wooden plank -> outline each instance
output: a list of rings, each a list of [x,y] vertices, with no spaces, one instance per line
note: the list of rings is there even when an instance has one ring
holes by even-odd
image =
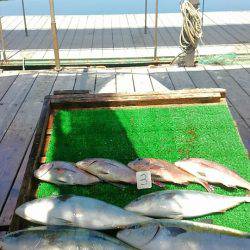
[[[137,92],[144,92],[144,93],[148,92],[152,92],[153,90],[152,84],[148,73],[147,68],[143,67],[144,68],[134,67],[136,68],[132,68],[133,77],[135,90]]]
[[[141,47],[145,48],[146,45],[145,44],[144,40],[143,40],[141,32],[139,32],[139,27],[135,21],[133,14],[127,14],[126,16],[128,24],[132,37],[134,46],[137,48],[137,47]]]
[[[1,100],[13,83],[16,79],[18,77],[19,73],[14,71],[15,72],[4,72],[1,74],[0,75],[0,100]]]
[[[120,15],[112,15],[111,18],[111,23],[112,31],[113,41],[114,47],[115,49],[124,48],[124,45],[122,33],[120,23]]]
[[[102,70],[98,69],[96,73],[96,78],[95,93],[116,93],[116,77],[115,70],[113,69],[104,69]]]
[[[34,135],[29,144],[29,146],[22,161],[21,165],[9,194],[0,216],[0,227],[3,226],[9,226],[10,224],[15,211],[16,206],[19,195],[20,190],[23,180],[24,175],[27,165],[30,154],[34,139]]]
[[[72,16],[61,16],[62,21],[61,22],[57,21],[58,27],[57,31],[58,37],[58,43],[60,49],[62,44],[62,43],[68,30],[68,28],[71,22],[72,18]],[[51,40],[50,44],[42,58],[45,59],[50,59],[54,58],[53,45],[53,41]]]
[[[71,48],[71,45],[74,39],[74,38],[79,21],[79,17],[77,16],[72,16],[72,18],[67,30],[67,31],[63,40],[60,47],[60,58],[64,59],[68,59],[68,55]]]
[[[117,93],[131,93],[135,92],[132,73],[131,70],[131,68],[116,68],[116,73],[117,89]]]
[[[76,73],[72,73],[64,72],[63,71],[59,73],[56,80],[52,90],[52,94],[54,90],[73,90],[75,83],[76,77]]]
[[[46,21],[43,27],[43,30],[40,31],[36,37],[32,42],[30,46],[34,49],[32,56],[32,59],[40,59],[44,56],[45,52],[48,48],[52,42],[51,27],[50,17],[45,15]],[[57,22],[61,20],[57,18]]]
[[[248,40],[249,42],[249,38],[244,31],[244,28],[243,31],[240,27],[244,26],[244,24],[240,24],[239,22],[234,22],[236,21],[234,17],[232,16],[231,15],[229,19],[227,15],[225,18],[225,15],[218,15],[217,13],[213,13],[213,12],[211,13],[205,13],[205,14],[214,24],[218,25],[228,33],[229,33],[233,36],[238,38],[237,39],[242,43],[246,43]]]
[[[82,44],[84,40],[85,33],[87,32],[86,29],[85,29],[88,17],[87,15],[83,15],[79,16],[78,22],[75,34],[74,35],[72,42],[70,46],[71,48],[68,53],[68,58],[77,58],[79,57],[79,53],[82,48]]]
[[[242,66],[238,65],[230,65],[226,66],[223,66],[223,67],[229,74],[239,85],[248,95],[250,98],[250,75]]]
[[[180,68],[174,66],[167,68],[169,75],[169,76],[173,84],[175,90],[176,89],[190,88],[194,88],[194,85],[191,79],[187,73],[184,68]]]
[[[104,24],[103,23],[103,15],[99,16],[95,16],[95,26],[93,34],[93,37],[92,46],[90,47],[93,52],[94,50],[95,56],[95,57],[100,58],[102,57],[102,51],[103,47],[102,44]]]
[[[2,105],[0,105],[0,140],[0,142],[8,129],[15,116],[30,90],[38,74],[34,73],[30,73],[32,74],[20,74],[9,89],[8,91],[2,99],[1,101]]]
[[[95,84],[96,78],[96,70],[94,69],[90,69],[86,68],[82,73],[77,74],[76,83],[74,89],[77,90],[88,90],[91,92],[89,93],[94,93]]]
[[[175,40],[172,36],[172,35],[169,31],[169,30],[165,25],[159,17],[158,21],[159,31],[159,46],[179,46],[178,40]],[[153,32],[155,23],[155,15],[153,14],[148,14],[148,28],[149,28],[151,32]],[[161,17],[161,14],[160,15]]]
[[[28,38],[23,30],[23,25],[21,22],[19,27],[17,31],[15,32],[13,32],[13,36],[9,36],[7,40],[8,48],[9,49],[16,50],[20,50],[24,49],[26,45],[29,41],[32,36],[33,38],[33,33],[35,33],[31,31],[30,33],[30,37],[29,35]],[[35,24],[41,20],[42,16],[28,16],[27,19],[27,23],[31,23]]]
[[[23,58],[28,59],[32,59],[33,57],[34,51],[34,47],[37,46],[38,40],[40,38],[39,34],[42,33],[44,36],[44,34],[43,30],[45,25],[49,18],[41,16],[39,20],[33,20],[34,22],[33,26],[29,27],[29,33],[28,37],[25,37],[24,43],[17,52],[16,50],[13,54],[10,54],[11,58],[16,60],[20,60]]]
[[[154,91],[159,92],[167,92],[171,90],[174,90],[174,87],[168,73],[167,72],[165,67],[149,67],[148,70]]]
[[[9,192],[11,188],[13,182],[15,178],[25,153],[27,149],[34,131],[36,124],[42,105],[42,101],[45,95],[48,95],[51,91],[56,75],[53,73],[40,73],[36,81],[25,100],[5,135],[0,145],[0,159],[1,163],[0,170],[0,176],[1,180],[0,185],[1,190],[0,197],[0,210],[2,210]],[[26,115],[31,114],[33,115]]]
[[[145,46],[148,47],[154,47],[154,33],[152,28],[149,28],[147,34],[144,33],[144,14],[134,14],[133,17],[135,21],[134,23],[136,24],[137,30],[137,31],[140,35],[144,41]],[[159,42],[161,41],[161,37],[159,34],[158,41]]]
[[[224,70],[222,66],[205,66],[205,68],[209,74],[211,76],[218,86],[225,88],[228,92],[227,96],[230,101],[234,106],[235,108],[241,115],[248,125],[249,127],[250,125],[250,99],[246,92],[242,89],[232,77]]]

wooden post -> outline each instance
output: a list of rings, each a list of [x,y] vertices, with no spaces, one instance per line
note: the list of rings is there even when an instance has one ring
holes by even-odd
[[[147,16],[148,4],[148,0],[145,0],[145,22],[144,33],[147,34]]]
[[[156,0],[155,9],[155,23],[154,38],[154,60],[157,60],[157,56],[158,42],[158,0]]]
[[[195,51],[198,45],[199,41],[197,41],[196,47],[192,49],[191,49],[188,51],[187,52],[183,57],[182,62],[182,66],[190,67],[194,67],[195,65]],[[199,7],[199,0],[189,0],[189,1],[197,10]]]
[[[2,46],[2,50],[3,60],[6,61],[7,59],[5,51],[5,44],[3,32],[2,25],[2,18],[0,15],[0,38]]]
[[[25,32],[26,36],[28,36],[28,32],[27,28],[26,17],[25,11],[24,0],[22,0],[22,6],[23,16],[24,22]]]
[[[50,9],[51,23],[51,27],[53,43],[54,52],[55,60],[55,68],[56,70],[60,70],[61,69],[60,64],[59,49],[58,40],[56,24],[55,16],[54,5],[54,0],[49,0],[50,4]]]

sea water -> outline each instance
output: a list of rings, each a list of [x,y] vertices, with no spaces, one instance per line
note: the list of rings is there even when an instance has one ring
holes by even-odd
[[[145,0],[77,0],[55,0],[55,8],[56,14],[66,15],[105,14],[113,14],[136,13],[144,13]],[[250,0],[204,0],[205,4],[205,11],[231,11],[250,10]],[[27,15],[49,15],[49,0],[24,0],[26,12]],[[21,0],[0,0],[0,15],[21,15],[22,13]],[[159,12],[179,12],[179,0],[159,0]],[[149,12],[154,12],[155,0],[148,0],[148,6]],[[203,0],[200,0],[201,6],[202,7]]]

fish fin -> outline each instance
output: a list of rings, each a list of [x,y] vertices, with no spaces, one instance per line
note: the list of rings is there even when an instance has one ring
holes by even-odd
[[[213,220],[211,219],[204,219],[197,222],[199,222],[209,224],[213,224]]]
[[[157,187],[158,186],[162,188],[165,187],[165,184],[159,181],[153,181],[153,185],[154,183]]]
[[[58,217],[54,218],[58,221],[60,222],[58,223],[63,223],[63,225],[72,226],[74,226],[72,222],[72,221],[67,220],[62,218],[56,218]]]
[[[109,184],[115,187],[117,187],[124,190],[125,188],[126,190],[126,186],[122,184],[118,183],[106,182]]]
[[[223,209],[218,212],[224,213],[228,210],[227,209]]]
[[[181,220],[183,219],[183,215],[181,213],[175,212],[170,212],[172,213],[167,216],[167,217],[172,219]]]
[[[126,187],[126,186],[119,183],[114,183],[106,180],[102,178],[98,177],[101,181],[102,182],[107,183],[115,187],[117,187],[121,189],[125,189]]]
[[[214,186],[209,184],[209,183],[205,181],[200,180],[196,182],[200,184],[209,192],[214,192]]]
[[[204,172],[198,171],[198,174],[203,177],[206,177],[206,173]]]

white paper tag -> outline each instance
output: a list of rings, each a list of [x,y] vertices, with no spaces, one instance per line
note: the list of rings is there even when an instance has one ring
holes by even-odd
[[[139,171],[141,172],[136,172],[137,185],[137,189],[148,189],[152,187],[151,172],[149,171]]]

